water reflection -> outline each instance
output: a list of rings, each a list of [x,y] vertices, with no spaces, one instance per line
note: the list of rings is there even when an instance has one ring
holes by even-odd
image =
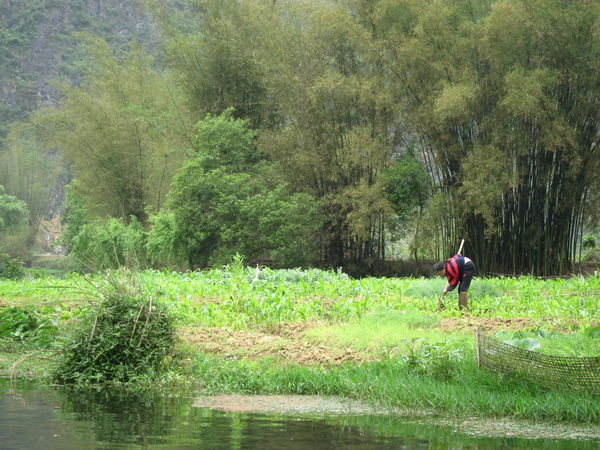
[[[163,397],[117,390],[86,388],[58,387],[55,392],[60,403],[60,411],[64,418],[90,424],[96,441],[109,443],[136,444],[146,447],[152,444],[165,444],[169,442],[168,437],[172,432],[176,418],[183,416],[189,408],[189,401],[178,398]]]
[[[0,380],[0,449],[152,448],[265,449],[385,449],[398,448],[421,449],[536,448],[597,448],[600,442],[591,440],[491,438],[469,436],[458,432],[451,426],[438,426],[398,417],[369,415],[351,416],[292,417],[274,414],[252,414],[244,412],[227,412],[206,408],[193,407],[192,399],[136,394],[111,390],[60,388],[52,388],[20,382],[11,393],[7,380]]]

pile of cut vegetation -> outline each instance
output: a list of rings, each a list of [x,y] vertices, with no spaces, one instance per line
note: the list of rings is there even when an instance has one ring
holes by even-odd
[[[128,382],[135,378],[159,372],[165,359],[172,350],[175,337],[175,320],[167,306],[152,296],[145,295],[134,287],[118,285],[109,287],[109,292],[103,296],[97,306],[87,313],[74,328],[62,353],[54,375],[55,380],[62,383],[85,383]]]

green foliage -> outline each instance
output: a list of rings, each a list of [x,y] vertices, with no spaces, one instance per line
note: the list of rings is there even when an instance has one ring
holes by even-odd
[[[73,245],[73,241],[82,230],[85,225],[89,223],[89,215],[83,196],[78,189],[78,181],[74,180],[65,187],[65,210],[62,216],[62,220],[64,227],[64,231],[61,236],[62,244],[70,251]]]
[[[400,220],[406,221],[416,208],[425,206],[428,196],[428,189],[430,181],[429,177],[415,157],[409,154],[398,160],[390,167],[386,169],[383,173],[385,180],[385,190],[389,200],[394,206],[395,211]]]
[[[431,298],[438,297],[443,289],[446,283],[445,279],[441,278],[437,278],[435,279],[418,279],[410,283],[410,284],[406,290],[406,294],[412,297],[421,298],[429,297]],[[477,278],[472,284],[468,294],[473,297],[482,297],[486,296],[493,297],[499,297],[503,293],[491,279],[483,279]]]
[[[203,354],[195,355],[189,368],[190,375],[201,382],[202,389],[210,393],[234,392],[242,393],[325,395],[333,395],[366,400],[391,407],[444,411],[456,416],[489,415],[495,417],[506,416],[531,420],[558,420],[576,422],[596,423],[600,417],[599,404],[593,396],[560,391],[546,392],[524,380],[516,380],[478,368],[471,353],[466,361],[450,355],[445,377],[436,373],[419,373],[403,358],[392,358],[370,363],[327,368],[299,366],[292,364],[281,366],[274,365],[269,361],[254,361],[225,359]],[[429,361],[431,356],[418,357]]]
[[[464,173],[464,181],[461,189],[465,203],[469,205],[473,212],[481,216],[485,220],[487,236],[492,236],[496,230],[496,208],[499,198],[510,188],[512,183],[510,172],[504,169],[511,163],[505,152],[493,146],[475,147],[471,153],[462,163],[462,169]]]
[[[312,240],[315,232],[319,229],[320,218],[312,198],[304,194],[288,195],[283,187],[269,191],[266,187],[256,183],[249,174],[230,174],[221,169],[205,172],[202,168],[202,159],[198,158],[184,165],[175,179],[170,206],[175,218],[175,226],[171,229],[178,232],[185,243],[185,252],[191,268],[226,263],[234,253],[241,253],[251,260],[261,257],[274,258],[277,264],[283,266],[308,264],[313,257],[317,242]]]
[[[152,364],[149,357],[139,362],[140,371],[124,366],[140,354],[135,348],[146,320],[152,305],[164,304],[186,324],[245,329],[250,327],[276,329],[284,322],[322,323],[323,327],[310,330],[307,338],[312,341],[318,338],[334,341],[342,348],[373,349],[379,361],[330,367],[297,365],[289,361],[230,359],[189,352],[189,364],[178,366],[176,374],[163,378],[165,385],[184,377],[206,392],[230,392],[326,394],[360,398],[390,406],[446,411],[456,415],[484,414],[543,419],[598,422],[598,401],[588,395],[545,390],[533,384],[478,368],[475,362],[472,333],[468,331],[447,332],[448,317],[459,317],[456,307],[437,313],[436,297],[408,296],[411,286],[419,280],[392,278],[353,279],[340,272],[317,270],[273,270],[265,268],[246,267],[238,256],[224,268],[184,273],[147,270],[135,275],[149,295],[121,287],[106,294],[104,305],[86,315],[83,324],[75,324],[77,332],[66,352],[77,367],[62,372],[72,380],[95,382],[110,379],[124,381],[139,376],[151,381],[158,368],[142,371]],[[510,339],[533,338],[541,344],[537,351],[573,356],[598,356],[598,306],[595,294],[600,287],[600,276],[547,280],[530,277],[475,280],[472,286],[483,281],[498,290],[500,295],[473,296],[471,313],[462,320],[467,324],[489,316],[495,319],[529,318],[533,326],[525,331],[511,332]],[[0,280],[0,296],[4,302],[15,306],[31,299],[49,305],[39,312],[51,316],[59,312],[58,303],[82,298],[76,286],[107,285],[107,275],[93,275],[87,278],[72,274],[63,279]],[[166,319],[151,316],[152,326],[163,327]],[[573,327],[577,332],[564,334],[546,330]],[[71,327],[73,317],[62,310],[60,318]],[[109,272],[108,279],[133,276],[122,272]],[[8,336],[2,345],[20,339]],[[545,344],[552,345],[553,351],[544,350]],[[160,341],[167,335],[157,331]]]
[[[207,173],[203,168],[203,157],[198,157],[185,164],[175,177],[169,208],[174,212],[177,228],[181,233],[186,244],[186,256],[191,268],[208,265],[212,255],[221,256],[228,246],[227,237],[224,233],[236,226],[243,226],[243,223],[238,223],[240,207],[245,200],[252,195],[251,177],[247,174],[230,174],[221,169],[216,169]]]
[[[167,307],[153,297],[136,296],[134,291],[111,288],[100,303],[83,318],[72,331],[67,343],[63,350],[60,361],[54,373],[55,380],[62,383],[87,383],[128,382],[140,376],[159,372],[164,360],[172,351],[175,333],[174,319]]]
[[[391,229],[401,236],[406,234],[407,229],[412,225],[415,229],[415,234],[413,238],[413,248],[415,259],[418,258],[419,237],[420,225],[418,220],[422,218],[423,210],[429,197],[431,180],[421,165],[412,154],[408,154],[392,163],[394,164],[383,171],[385,195],[388,201],[393,205],[396,217]]]
[[[188,17],[176,17],[177,12],[169,11],[170,17],[163,16],[163,31],[169,38],[167,45],[168,64],[180,73],[182,82],[192,106],[200,117],[208,113],[218,115],[232,107],[237,118],[249,119],[252,128],[257,128],[266,123],[277,122],[276,101],[270,97],[267,87],[275,81],[269,77],[276,75],[262,65],[257,50],[258,39],[268,39],[272,34],[266,25],[273,13],[264,2],[232,0],[203,0],[199,2],[188,2],[185,12]],[[153,1],[156,10],[165,9],[161,2]],[[180,26],[187,22],[193,23],[191,27]]]
[[[15,280],[19,280],[25,278],[25,271],[23,261],[17,258],[12,258],[7,254],[0,254],[0,278]]]
[[[523,337],[523,334],[519,332],[514,334],[504,331],[506,330],[501,330],[496,333],[495,338],[502,341],[506,343],[525,350],[532,351],[537,349],[540,347],[540,343],[535,339],[531,337]]]
[[[369,351],[386,357],[401,356],[407,359],[414,359],[415,364],[420,365],[421,357],[428,358],[431,352],[435,352],[435,347],[441,347],[444,340],[449,349],[455,350],[470,347],[470,336],[449,334],[437,328],[440,318],[414,309],[406,309],[398,311],[391,311],[384,309],[370,312],[358,318],[354,318],[345,323],[333,324],[311,329],[306,333],[312,340],[323,341],[338,347]]]
[[[584,249],[595,249],[597,246],[597,241],[595,236],[590,234],[588,234],[583,237],[583,240],[582,245]]]
[[[255,266],[239,270],[230,265],[225,270],[217,269],[183,274],[175,273],[144,272],[143,277],[146,283],[163,291],[188,322],[212,326],[229,326],[243,329],[254,324],[274,325],[281,321],[331,320],[336,321],[348,320],[376,310],[405,311],[408,317],[416,310],[431,313],[437,311],[439,294],[444,284],[442,279],[430,280],[370,278],[352,279],[343,273],[317,270],[273,270],[261,267],[257,275]],[[470,314],[476,317],[492,317],[504,319],[515,317],[530,317],[533,323],[549,323],[553,326],[576,330],[591,325],[598,320],[597,300],[592,293],[599,288],[600,277],[587,277],[568,280],[542,280],[531,278],[498,278],[476,279],[471,286]],[[438,314],[450,317],[459,316],[457,302],[447,297],[448,310]],[[373,330],[377,331],[377,319],[373,319]],[[420,337],[412,334],[406,337]]]
[[[35,306],[23,307],[18,307],[0,307],[0,340],[9,340],[20,343],[27,343],[34,344],[39,347],[48,347],[54,343],[58,334],[58,318],[54,313],[53,308],[39,308]]]
[[[460,219],[454,216],[455,212],[453,203],[449,197],[438,191],[430,198],[425,207],[415,219],[414,222],[415,233],[412,241],[413,253],[420,255],[421,258],[432,260],[440,260],[446,257],[446,253],[442,251],[445,245],[444,234],[449,222],[455,226]]]
[[[595,98],[600,60],[597,1],[526,0],[482,2],[444,0],[277,2],[258,0],[213,0],[170,2],[149,1],[166,38],[164,58],[149,57],[138,45],[122,52],[121,29],[134,40],[145,33],[147,21],[142,19],[139,33],[132,31],[131,17],[140,17],[136,2],[118,8],[109,0],[97,7],[101,24],[85,0],[75,0],[67,7],[53,0],[31,2],[13,2],[0,7],[8,25],[0,31],[1,80],[16,80],[5,89],[8,97],[28,97],[28,104],[17,115],[61,97],[57,107],[34,114],[31,123],[14,125],[0,159],[0,183],[29,205],[29,223],[34,226],[47,208],[57,170],[55,154],[46,149],[59,149],[79,183],[78,191],[90,216],[115,217],[127,222],[132,214],[146,227],[150,216],[157,229],[148,245],[154,264],[201,266],[223,263],[238,251],[250,259],[271,258],[280,266],[314,263],[360,268],[364,272],[386,258],[390,240],[397,240],[410,227],[414,228],[411,247],[413,258],[447,255],[463,235],[468,236],[467,247],[483,272],[544,273],[571,271],[580,229],[598,210],[598,103]],[[30,89],[48,84],[23,74],[24,65],[66,75],[77,82],[54,88]],[[49,22],[59,29],[48,33],[48,43],[64,42],[55,59],[22,57],[46,39],[36,39]],[[180,173],[172,210],[161,214],[175,174]],[[75,212],[65,236],[69,245],[84,225]],[[71,32],[82,28],[107,36],[107,41]],[[427,183],[434,184],[436,193],[427,201]],[[25,245],[21,236],[3,248]],[[6,115],[13,106],[1,106],[0,115]],[[418,158],[398,158],[409,150]],[[423,172],[416,160],[428,166]]]
[[[445,380],[450,380],[462,372],[457,366],[464,358],[464,354],[463,350],[445,342],[431,343],[419,338],[405,341],[409,349],[408,353],[402,356],[411,372],[418,375],[425,375],[436,379]]]
[[[263,166],[251,168],[258,160],[257,152],[252,132],[248,130],[246,122],[232,117],[229,111],[218,117],[209,116],[198,124],[194,140],[198,146],[198,155],[184,164],[175,177],[169,203],[170,214],[154,220],[161,228],[152,234],[150,245],[155,255],[166,254],[170,258],[184,255],[190,267],[203,267],[210,265],[226,263],[234,254],[239,253],[251,260],[263,257],[275,259],[276,264],[283,266],[308,264],[314,256],[315,241],[310,239],[319,228],[321,220],[313,199],[307,194],[290,195],[284,186],[277,186],[265,179]]]
[[[597,27],[600,9],[596,2],[523,0],[504,2],[419,1],[409,2],[379,1],[374,7],[373,28],[379,30],[378,40],[384,65],[392,72],[395,97],[408,107],[413,132],[435,183],[451,207],[430,239],[446,253],[453,251],[457,241],[466,234],[474,244],[471,253],[483,271],[544,274],[566,273],[572,270],[581,223],[581,214],[592,214],[593,206],[585,204],[586,194],[594,185],[600,162],[595,146],[598,129],[598,103],[593,95],[599,79],[599,38]]]
[[[526,331],[517,331],[499,330],[495,336],[499,340],[526,350],[535,351],[540,353],[559,356],[578,357],[595,357],[600,356],[600,333],[598,333],[598,326],[592,326],[576,332],[564,334],[545,330],[541,328],[536,330]]]
[[[137,268],[145,266],[147,261],[146,252],[146,241],[147,235],[142,225],[132,215],[129,224],[115,218],[104,221],[98,220],[82,225],[77,235],[73,237],[70,253],[81,261],[88,267],[98,270],[109,268],[116,268],[124,266]]]
[[[5,233],[26,227],[28,223],[28,219],[29,211],[25,202],[11,195],[6,194],[4,187],[0,185],[0,232]]]
[[[234,111],[231,107],[218,116],[209,115],[204,119],[196,124],[193,142],[196,150],[201,157],[203,168],[208,171],[223,167],[227,170],[235,173],[246,172],[261,159],[261,154],[256,145],[256,133],[248,127],[248,121],[233,118]]]
[[[437,313],[437,298],[443,287],[443,278],[428,280],[405,278],[369,278],[353,279],[341,272],[336,271],[288,269],[275,270],[264,267],[243,267],[242,263],[209,270],[183,273],[167,271],[146,270],[139,273],[140,280],[152,292],[159,292],[181,315],[186,322],[212,326],[227,326],[244,329],[253,324],[274,326],[280,321],[342,321],[380,310],[404,312],[398,322],[407,322],[416,329],[429,327],[422,319],[423,314],[435,314],[439,317],[455,317],[460,315],[455,301],[447,301],[448,310]],[[471,285],[470,314],[474,317],[491,317],[499,319],[529,318],[533,326],[578,330],[592,326],[598,322],[597,296],[593,294],[600,289],[600,276],[589,276],[568,279],[542,280],[531,277],[511,278],[476,278]],[[0,297],[10,305],[19,305],[33,300],[47,304],[57,304],[65,301],[81,303],[81,290],[89,287],[89,281],[102,285],[103,275],[92,275],[90,280],[74,273],[61,278],[26,279],[21,281],[0,279]],[[383,329],[396,320],[392,314],[388,320],[385,316],[373,318],[372,325],[376,332],[379,319]]]
[[[583,332],[584,336],[596,339],[600,338],[600,325],[595,326],[586,328]]]
[[[150,224],[150,229],[147,235],[147,241],[146,245],[148,257],[154,266],[180,267],[187,263],[187,247],[185,237],[177,223],[175,215],[172,211],[164,210],[158,214],[150,216],[149,220]]]
[[[385,72],[371,49],[373,42],[372,27],[365,27],[353,19],[351,8],[342,2],[286,3],[268,4],[262,1],[208,1],[196,3],[198,20],[204,26],[189,33],[166,28],[171,37],[168,52],[172,66],[182,74],[186,86],[199,110],[218,114],[233,106],[236,116],[248,119],[252,128],[257,130],[259,147],[274,164],[272,176],[287,185],[290,192],[312,195],[325,219],[317,236],[323,245],[318,258],[333,266],[349,264],[368,266],[384,258],[386,229],[393,212],[391,205],[382,194],[382,181],[378,176],[390,160],[393,150],[399,145],[400,137],[396,131],[397,105],[386,92]]]
[[[284,187],[280,186],[272,190],[260,192],[247,200],[243,205],[241,211],[242,220],[248,224],[254,224],[255,228],[247,227],[239,234],[238,241],[246,243],[249,248],[248,257],[265,257],[272,260],[274,267],[306,267],[317,261],[321,242],[318,237],[324,218],[317,206],[313,197],[307,194],[299,193],[290,195]]]
[[[11,195],[6,194],[2,185],[0,185],[0,253],[7,253],[14,257],[25,257],[28,251],[31,247],[30,230],[28,221],[29,213],[26,203]]]

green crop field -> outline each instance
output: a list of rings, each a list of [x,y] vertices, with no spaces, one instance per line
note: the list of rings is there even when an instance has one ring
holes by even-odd
[[[131,278],[146,295],[162,299],[171,307],[183,326],[226,327],[236,330],[272,328],[283,322],[324,322],[331,326],[352,323],[361,336],[360,327],[370,327],[372,332],[403,323],[402,316],[392,316],[396,312],[412,316],[428,316],[435,321],[447,318],[460,318],[461,314],[456,305],[455,293],[450,293],[444,300],[449,309],[438,311],[438,295],[444,285],[443,279],[403,278],[373,278],[353,279],[340,272],[316,270],[277,270],[243,267],[239,261],[220,269],[183,273],[163,271],[142,271],[133,275],[120,271],[91,275],[69,274],[62,278],[46,277],[21,280],[0,280],[0,303],[3,316],[16,315],[19,310],[29,311],[29,315],[46,317],[46,321],[55,325],[64,322],[88,308],[112,278]],[[599,323],[600,277],[596,275],[566,279],[541,280],[532,277],[475,279],[470,294],[470,310],[467,317],[473,319],[498,319],[498,329],[516,319],[523,320],[523,328],[533,333],[546,332],[540,339],[553,339],[558,331],[583,331]],[[369,325],[367,318],[375,313],[397,317]],[[560,353],[569,353],[562,342]],[[576,345],[580,350],[595,347]],[[389,334],[399,335],[392,329]]]
[[[94,313],[102,297],[114,286],[133,286],[143,297],[163,303],[174,316],[180,336],[166,373],[149,375],[146,385],[168,388],[179,385],[205,392],[227,392],[325,394],[343,395],[395,406],[432,409],[455,413],[523,417],[593,423],[600,417],[600,405],[583,394],[567,392],[548,392],[524,380],[512,379],[476,367],[473,328],[478,327],[506,342],[543,353],[566,356],[600,356],[599,276],[544,280],[531,277],[509,278],[483,278],[474,280],[470,294],[470,312],[460,313],[454,292],[445,298],[447,309],[438,311],[438,294],[445,284],[443,279],[405,278],[373,278],[353,279],[339,271],[254,269],[235,261],[226,267],[196,272],[144,271],[132,273],[125,270],[88,275],[70,274],[60,277],[31,277],[20,281],[0,280],[0,373],[48,379],[53,362],[82,318]]]
[[[182,273],[174,272],[144,271],[135,275],[136,282],[148,293],[165,299],[176,309],[183,321],[210,326],[228,326],[240,328],[277,323],[320,319],[339,321],[352,319],[374,310],[417,310],[443,316],[456,317],[460,315],[452,292],[444,299],[449,308],[443,312],[437,312],[437,296],[444,286],[443,279],[403,278],[373,278],[353,279],[342,273],[317,270],[271,270],[265,267],[257,273],[255,269],[233,264],[222,269]],[[474,280],[470,293],[470,315],[475,317],[518,318],[530,318],[538,322],[568,328],[587,327],[599,321],[598,303],[600,299],[600,276],[591,276],[566,279],[541,280],[531,277],[509,278],[483,278]],[[85,305],[106,282],[103,274],[85,276],[71,273],[63,278],[39,278],[16,281],[0,279],[0,305],[20,306]]]

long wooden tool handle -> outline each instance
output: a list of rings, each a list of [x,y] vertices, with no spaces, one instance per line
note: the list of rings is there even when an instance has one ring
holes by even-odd
[[[462,251],[465,240],[463,239],[462,239],[459,249],[457,253],[458,254],[460,255]]]

